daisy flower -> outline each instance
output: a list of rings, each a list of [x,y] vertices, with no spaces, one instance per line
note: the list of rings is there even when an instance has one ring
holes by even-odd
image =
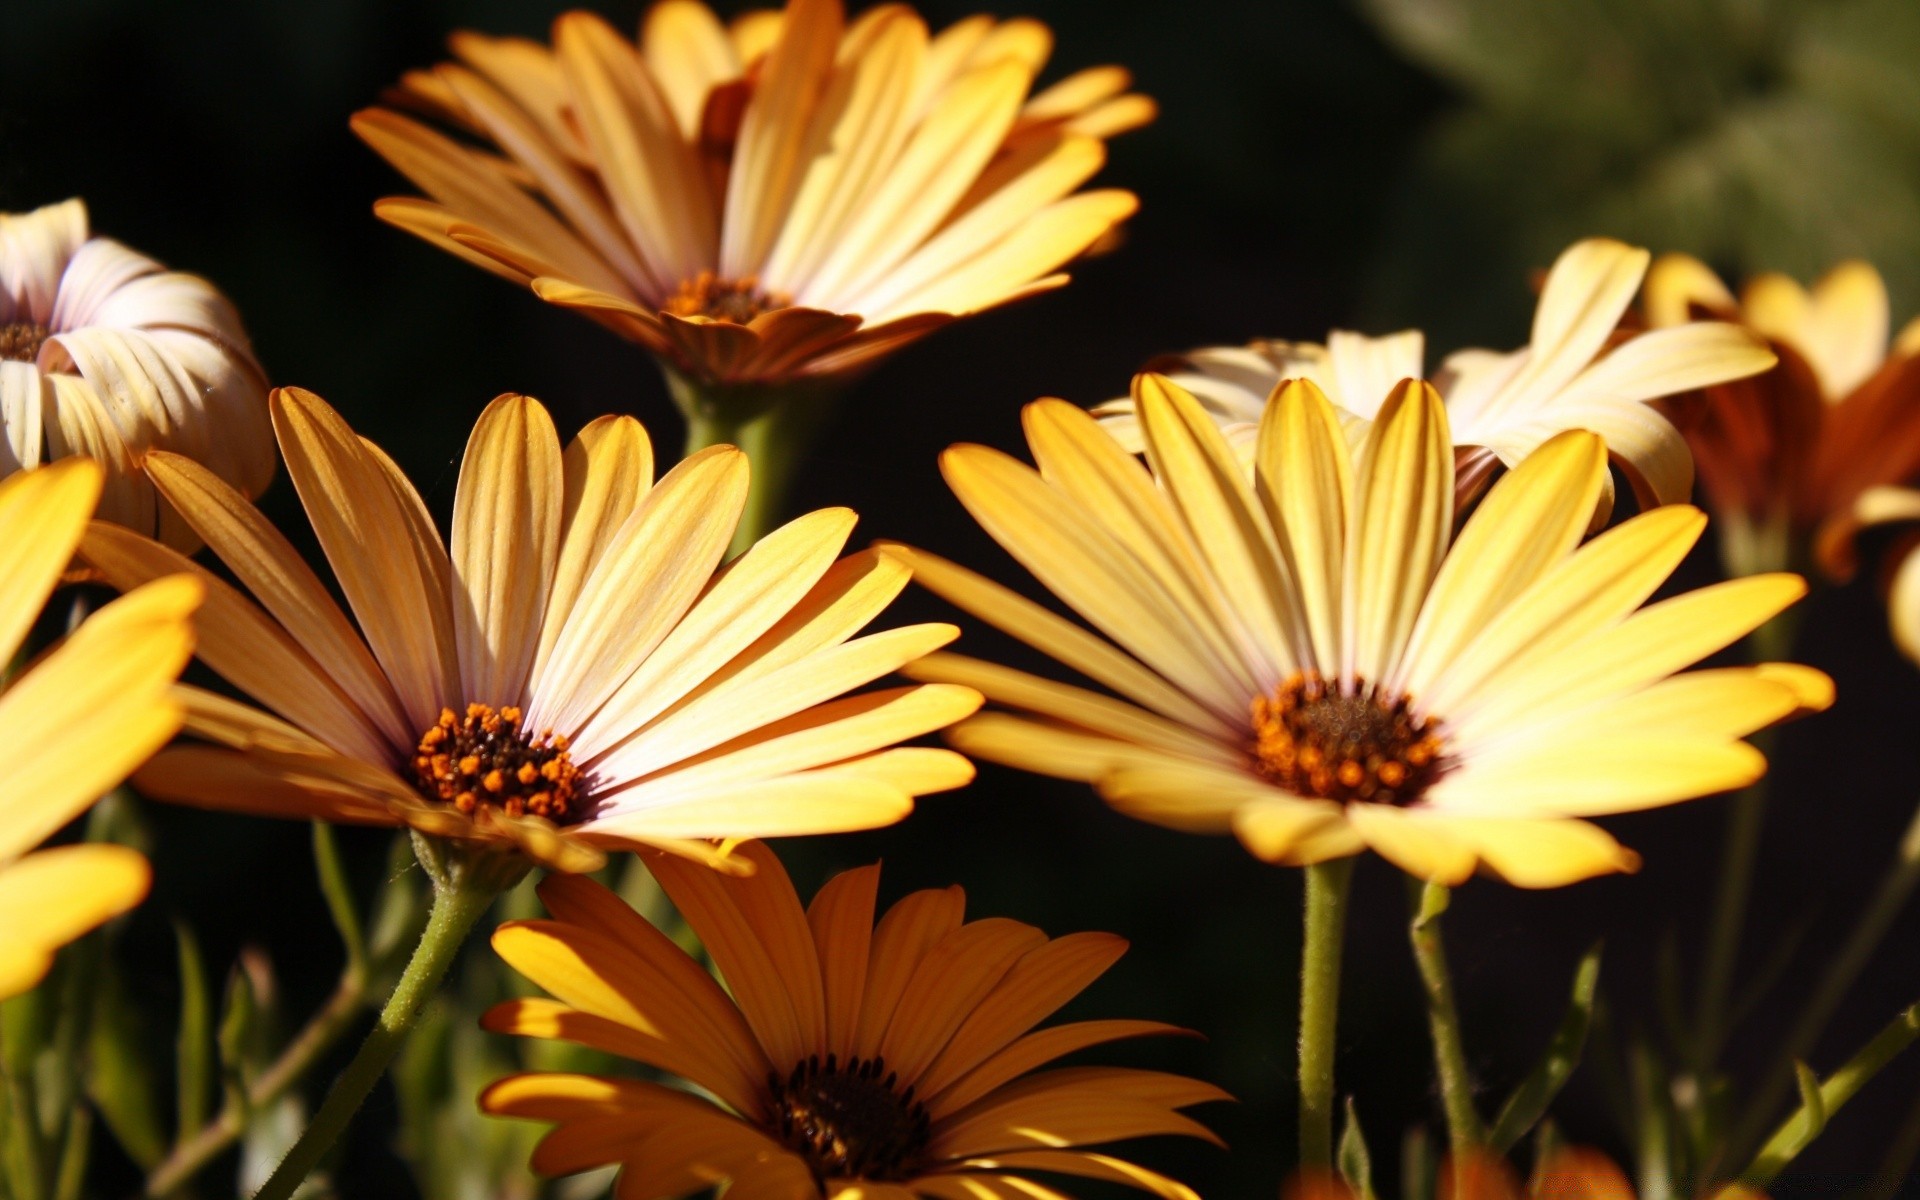
[[[1920,317],[1890,339],[1890,307],[1884,283],[1871,265],[1856,261],[1839,264],[1808,289],[1778,272],[1749,279],[1738,300],[1709,268],[1684,255],[1668,255],[1653,265],[1643,298],[1647,321],[1658,328],[1683,328],[1703,318],[1739,322],[1768,339],[1780,362],[1764,374],[1676,397],[1665,406],[1680,424],[1698,462],[1706,500],[1722,524],[1723,555],[1734,573],[1747,573],[1811,559],[1832,576],[1845,578],[1856,568],[1852,539],[1860,525],[1853,506],[1871,488],[1912,482],[1920,466]]]
[[[240,493],[199,462],[152,453],[148,475],[240,582],[234,588],[164,546],[96,521],[81,552],[93,569],[120,588],[176,571],[196,574],[208,589],[198,657],[259,706],[182,687],[191,743],[166,750],[139,775],[142,789],[165,800],[261,815],[392,826],[568,871],[597,868],[607,847],[659,846],[718,863],[714,840],[860,829],[900,820],[918,795],[966,783],[971,767],[950,750],[893,748],[974,711],[977,693],[945,684],[847,694],[951,640],[953,627],[927,623],[856,637],[906,583],[907,571],[874,553],[838,557],[856,518],[841,508],[801,516],[722,568],[747,487],[748,461],[733,447],[711,447],[656,480],[646,431],[629,417],[592,422],[564,452],[545,409],[523,395],[497,398],[477,421],[460,471],[449,550],[410,482],[316,395],[282,388],[270,398],[274,427],[294,483],[358,628],[292,546]]]
[[[57,949],[139,903],[147,893],[151,871],[143,856],[123,846],[89,843],[34,850],[120,782],[179,729],[183,713],[168,691],[193,650],[190,616],[200,599],[200,586],[179,576],[150,584],[93,613],[51,651],[8,680],[0,674],[0,757],[9,764],[9,783],[0,800],[0,942],[0,1001],[28,990],[45,977]],[[71,558],[102,489],[103,470],[95,463],[74,459],[0,478],[0,667],[13,660]]]
[[[0,214],[0,476],[70,455],[91,456],[109,469],[97,514],[190,552],[198,546],[186,524],[157,497],[141,473],[143,453],[156,447],[194,458],[248,496],[258,496],[274,476],[275,462],[265,403],[265,382],[234,308],[210,283],[196,276],[175,272],[109,238],[90,236],[86,207],[77,199],[22,214]]]
[[[1184,1032],[1149,1020],[1093,1020],[1032,1029],[1109,969],[1127,946],[1113,934],[1079,933],[1051,939],[1033,926],[999,917],[963,921],[965,896],[958,887],[912,893],[874,922],[879,866],[839,874],[804,908],[779,860],[759,842],[741,848],[758,869],[732,877],[660,856],[649,857],[663,887],[707,948],[725,984],[601,885],[580,877],[550,877],[539,890],[553,919],[508,922],[494,934],[494,947],[510,965],[552,995],[507,1001],[483,1020],[494,1031],[576,1042],[640,1062],[685,1084],[552,1073],[509,1076],[484,1091],[480,1105],[490,1113],[557,1123],[532,1156],[534,1171],[552,1177],[618,1163],[622,1200],[687,1195],[725,1181],[728,1195],[953,1200],[1064,1195],[1027,1174],[1083,1177],[1128,1185],[1170,1200],[1197,1200],[1191,1189],[1155,1172],[1086,1147],[1158,1133],[1218,1139],[1178,1109],[1229,1097],[1211,1085],[1168,1073],[1109,1067],[1037,1069],[1078,1050],[1119,1039]]]
[[[355,132],[427,195],[380,201],[379,217],[649,349],[675,378],[705,394],[842,379],[951,320],[1065,283],[1058,269],[1110,233],[1136,206],[1129,192],[1077,190],[1103,165],[1103,139],[1151,120],[1153,103],[1127,91],[1130,76],[1118,67],[1091,68],[1029,95],[1053,45],[1050,31],[1035,21],[967,18],[934,35],[909,6],[883,4],[848,22],[838,0],[794,0],[781,12],[753,11],[727,26],[696,0],[664,0],[650,8],[634,41],[589,12],[567,12],[554,23],[551,45],[461,32],[451,40],[456,61],[407,75],[385,104],[355,116]]]
[[[1283,384],[1261,417],[1251,479],[1201,402],[1167,378],[1143,375],[1135,385],[1145,465],[1087,414],[1064,401],[1038,401],[1023,416],[1038,470],[985,446],[954,446],[941,460],[948,483],[985,530],[1104,638],[968,571],[915,549],[892,547],[931,591],[1109,688],[1113,695],[956,655],[936,654],[908,669],[913,677],[975,686],[1001,709],[958,725],[948,738],[972,756],[1090,783],[1119,811],[1182,830],[1234,833],[1263,860],[1308,865],[1372,848],[1414,876],[1453,885],[1481,868],[1522,887],[1554,886],[1636,866],[1636,857],[1586,818],[1659,805],[1746,785],[1766,766],[1744,735],[1831,698],[1831,681],[1811,669],[1780,665],[1674,674],[1737,640],[1804,594],[1798,576],[1766,575],[1722,584],[1641,608],[1702,533],[1704,514],[1683,505],[1656,507],[1581,545],[1607,474],[1606,446],[1594,433],[1566,431],[1519,461],[1455,533],[1455,463],[1447,410],[1433,387],[1411,380],[1395,385],[1356,452],[1334,406],[1310,380]]]
[[[1564,429],[1584,429],[1600,434],[1646,504],[1687,501],[1694,470],[1683,438],[1648,402],[1669,394],[1757,374],[1775,361],[1760,338],[1730,323],[1705,322],[1623,338],[1616,331],[1648,269],[1648,251],[1597,237],[1577,242],[1560,255],[1544,280],[1528,347],[1506,353],[1474,348],[1448,355],[1431,379],[1447,408],[1464,493],[1474,495],[1498,465],[1512,466]],[[1262,340],[1244,346],[1196,349],[1164,365],[1170,378],[1195,397],[1225,434],[1241,462],[1251,466],[1268,397],[1284,379],[1309,379],[1331,400],[1350,444],[1357,449],[1395,383],[1426,377],[1423,334],[1414,330],[1378,338],[1336,329],[1323,344]],[[1139,453],[1145,441],[1133,399],[1105,402],[1094,410],[1122,444]]]

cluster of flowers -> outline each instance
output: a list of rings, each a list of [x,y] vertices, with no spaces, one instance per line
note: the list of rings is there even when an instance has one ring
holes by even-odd
[[[1893,336],[1878,275],[1847,263],[1811,289],[1763,275],[1737,298],[1703,265],[1596,238],[1570,247],[1547,274],[1525,348],[1457,351],[1429,373],[1419,332],[1194,350],[1092,411],[1047,398],[1022,413],[1032,465],[992,447],[955,445],[939,467],[977,522],[1084,625],[927,550],[889,542],[846,554],[856,515],[829,508],[771,527],[783,475],[724,439],[780,461],[789,425],[881,358],[950,321],[1066,282],[1060,266],[1101,245],[1136,206],[1129,192],[1085,189],[1111,137],[1153,117],[1121,68],[1093,68],[1032,94],[1052,39],[1038,23],[970,18],[936,34],[899,4],[846,20],[836,0],[802,0],[725,25],[694,0],[661,0],[634,41],[584,12],[559,18],[550,44],[459,34],[453,61],[408,76],[353,129],[427,195],[380,201],[379,217],[651,351],[695,431],[693,452],[663,473],[638,421],[603,416],[565,444],[536,400],[502,395],[477,420],[460,471],[449,541],[396,464],[316,395],[268,386],[232,308],[211,286],[90,233],[78,201],[0,220],[0,652],[18,664],[0,695],[0,747],[13,772],[0,811],[0,997],[33,988],[61,946],[142,900],[151,868],[131,849],[90,842],[35,849],[127,776],[147,797],[241,813],[409,829],[435,887],[433,919],[380,1028],[261,1195],[287,1196],[326,1151],[487,904],[535,867],[548,917],[495,929],[497,954],[549,994],[496,1007],[488,1030],[587,1045],[646,1064],[665,1080],[543,1073],[500,1079],[479,1100],[488,1113],[555,1123],[531,1165],[548,1176],[619,1164],[623,1200],[682,1195],[725,1181],[728,1197],[1058,1197],[1029,1172],[1107,1180],[1186,1200],[1184,1184],[1088,1147],[1153,1133],[1213,1137],[1182,1110],[1226,1095],[1183,1076],[1114,1067],[1040,1068],[1089,1045],[1178,1030],[1146,1020],[1094,1020],[1033,1030],[1121,956],[1123,941],[966,916],[959,889],[914,892],[875,920],[877,867],[837,876],[805,907],[763,838],[874,829],[973,777],[968,756],[1088,784],[1119,811],[1178,831],[1231,834],[1265,862],[1309,868],[1301,1069],[1302,1164],[1329,1167],[1339,900],[1352,857],[1370,849],[1434,891],[1483,873],[1529,888],[1635,869],[1637,857],[1590,819],[1745,787],[1766,770],[1746,735],[1832,703],[1826,676],[1783,661],[1685,671],[1773,622],[1807,590],[1795,566],[1846,576],[1863,526],[1919,519],[1920,322]],[[1081,676],[1071,683],[948,652],[953,624],[864,631],[912,581]],[[587,873],[637,852],[699,937],[727,986]],[[1467,1108],[1449,1091],[1457,1197],[1519,1195]],[[253,503],[283,461],[347,607]],[[1691,496],[1696,465],[1733,579],[1649,604],[1707,526]],[[1587,1151],[1542,1154],[1532,1194],[1630,1195],[1623,1176]],[[54,587],[77,577],[125,592],[53,643],[29,640]],[[1920,658],[1920,555],[1892,570],[1895,639]],[[1369,1193],[1343,1157],[1344,1178],[1303,1176],[1302,1194]],[[1615,524],[1611,463],[1632,483],[1640,511]],[[195,655],[233,694],[175,682]],[[904,744],[941,730],[951,749]]]

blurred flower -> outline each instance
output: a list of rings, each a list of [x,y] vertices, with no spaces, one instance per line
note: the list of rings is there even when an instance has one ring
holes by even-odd
[[[1117,692],[1122,699],[957,655],[935,654],[907,670],[912,677],[968,684],[1007,709],[958,724],[947,736],[963,752],[1037,772],[1088,781],[1120,812],[1181,830],[1233,833],[1268,862],[1304,865],[1372,848],[1415,876],[1457,884],[1480,866],[1518,886],[1553,886],[1635,866],[1636,857],[1583,817],[1640,809],[1741,786],[1764,772],[1763,756],[1738,739],[1799,709],[1830,703],[1831,681],[1811,669],[1778,665],[1670,675],[1738,639],[1804,594],[1800,578],[1775,574],[1713,586],[1639,610],[1702,533],[1705,516],[1687,505],[1655,507],[1580,547],[1607,472],[1600,438],[1578,430],[1557,435],[1501,479],[1454,536],[1454,460],[1445,407],[1431,386],[1410,380],[1394,388],[1359,452],[1351,451],[1334,407],[1309,380],[1283,385],[1262,417],[1251,481],[1202,404],[1170,380],[1147,374],[1134,388],[1148,459],[1144,466],[1080,409],[1059,400],[1030,404],[1023,417],[1038,471],[986,446],[954,446],[941,460],[949,484],[985,530],[1113,644],[966,570],[913,549],[895,548],[929,590]]]
[[[873,924],[878,865],[840,873],[803,909],[783,866],[764,845],[751,842],[740,851],[758,868],[746,876],[725,876],[660,856],[648,862],[713,959],[727,987],[611,892],[585,878],[551,876],[539,890],[554,920],[509,922],[494,934],[493,945],[507,962],[555,997],[508,1000],[484,1020],[493,1031],[572,1041],[629,1058],[685,1081],[685,1086],[571,1074],[525,1074],[497,1081],[480,1098],[487,1112],[559,1123],[532,1156],[535,1172],[556,1176],[619,1163],[621,1196],[681,1196],[728,1180],[730,1194],[965,1200],[983,1196],[1058,1195],[1023,1177],[1027,1170],[1119,1182],[1170,1200],[1196,1200],[1186,1186],[1130,1162],[1077,1147],[1158,1133],[1218,1139],[1177,1109],[1229,1097],[1211,1085],[1171,1074],[1113,1067],[1076,1067],[1031,1073],[1062,1055],[1117,1039],[1182,1032],[1158,1022],[1104,1019],[1029,1030],[1085,989],[1122,955],[1127,944],[1111,934],[1082,933],[1051,939],[1033,926],[998,917],[963,923],[964,894],[959,887],[913,892]]]
[[[81,555],[116,587],[190,570],[208,582],[199,657],[263,709],[185,687],[188,733],[213,744],[172,747],[139,775],[141,788],[172,801],[264,815],[410,827],[437,838],[516,851],[557,870],[596,868],[605,846],[655,845],[715,862],[725,855],[706,840],[864,829],[903,818],[916,795],[963,785],[972,768],[949,750],[888,748],[973,712],[980,697],[964,687],[913,687],[844,695],[953,638],[951,625],[916,625],[849,640],[905,586],[906,572],[871,553],[834,561],[856,521],[847,509],[820,510],[791,522],[718,571],[747,490],[748,460],[734,447],[712,447],[653,482],[651,444],[632,418],[604,418],[588,425],[564,454],[546,410],[526,396],[499,397],[477,421],[459,477],[450,555],[418,495],[392,461],[310,392],[280,388],[270,402],[287,467],[360,628],[358,633],[290,543],[246,500],[197,462],[156,452],[148,473],[259,603],[164,547],[96,521]]]
[[[906,5],[880,5],[847,24],[839,0],[794,0],[783,13],[751,12],[727,27],[701,2],[664,0],[649,10],[636,45],[590,12],[569,12],[555,21],[552,49],[526,39],[455,35],[456,62],[409,74],[387,101],[354,117],[355,132],[430,197],[384,199],[375,210],[385,220],[636,341],[700,388],[844,377],[952,319],[1065,283],[1055,270],[1090,247],[1135,209],[1126,191],[1075,192],[1103,163],[1102,139],[1151,120],[1153,108],[1117,66],[1085,70],[1030,98],[1027,92],[1051,50],[1051,33],[1035,21],[968,17],[934,37]],[[397,110],[416,111],[465,136],[457,142]]]
[[[1508,353],[1469,348],[1447,356],[1432,381],[1447,405],[1463,491],[1475,495],[1498,461],[1510,467],[1560,431],[1579,428],[1600,434],[1648,504],[1684,502],[1692,489],[1692,465],[1680,435],[1646,403],[1662,395],[1762,372],[1774,361],[1759,338],[1727,323],[1698,323],[1621,340],[1614,334],[1647,269],[1648,251],[1597,237],[1576,243],[1561,254],[1544,281],[1528,347]],[[1250,471],[1255,459],[1259,424],[1269,396],[1284,379],[1310,379],[1333,403],[1350,445],[1357,449],[1396,383],[1424,377],[1424,337],[1418,330],[1378,338],[1336,329],[1325,345],[1263,340],[1241,347],[1211,347],[1169,361],[1170,378],[1198,399]],[[1115,438],[1137,454],[1145,448],[1134,399],[1109,400],[1094,410]]]
[[[197,460],[250,497],[264,491],[276,468],[265,406],[265,382],[234,308],[212,285],[197,276],[174,272],[110,239],[89,236],[86,207],[77,199],[22,214],[0,214],[0,477],[45,461],[81,454],[109,468],[97,515],[161,539],[186,552],[198,548],[191,532],[156,495],[141,474],[142,455],[150,448],[166,449]]]
[[[0,977],[0,1000],[28,991],[43,978],[57,949],[138,903],[148,891],[150,872],[145,858],[129,848],[106,844],[78,844],[28,853],[111,790],[180,728],[182,713],[167,692],[193,651],[190,617],[202,591],[191,579],[175,577],[150,584],[108,605],[81,623],[58,647],[11,679],[0,693],[0,759],[8,764],[8,786],[0,794]],[[95,463],[76,459],[0,478],[0,670],[14,658],[70,559],[101,491],[103,471]]]
[[[1857,260],[1834,267],[1809,290],[1784,275],[1769,273],[1751,279],[1738,300],[1704,264],[1683,255],[1668,255],[1655,264],[1646,284],[1646,317],[1655,326],[1681,328],[1702,317],[1740,321],[1770,340],[1781,361],[1764,374],[1673,399],[1667,406],[1693,448],[1709,504],[1719,516],[1727,566],[1736,574],[1770,569],[1812,557],[1830,574],[1843,577],[1853,572],[1854,502],[1870,487],[1911,481],[1920,471],[1920,319],[1914,320],[1889,345],[1889,301],[1875,268]]]

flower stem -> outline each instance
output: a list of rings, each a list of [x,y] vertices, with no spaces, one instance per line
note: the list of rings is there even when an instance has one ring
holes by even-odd
[[[1333,1162],[1334,1053],[1345,917],[1354,859],[1347,857],[1308,866],[1305,872],[1305,908],[1299,1015],[1299,1165],[1305,1168],[1328,1168]]]
[[[1808,1057],[1826,1025],[1920,882],[1920,809],[1916,810],[1900,843],[1894,861],[1871,904],[1856,922],[1847,940],[1829,963],[1816,989],[1783,1045],[1780,1060],[1761,1088],[1733,1142],[1736,1147],[1748,1146],[1793,1081],[1793,1062]]]
[[[1410,942],[1424,989],[1438,1078],[1449,1131],[1450,1146],[1457,1161],[1485,1142],[1484,1130],[1472,1097],[1472,1084],[1440,926],[1440,917],[1450,903],[1450,890],[1439,883],[1410,881],[1414,915],[1409,927]]]
[[[433,996],[471,929],[502,889],[498,877],[479,870],[456,870],[437,880],[426,929],[375,1024],[349,1065],[334,1085],[311,1123],[253,1200],[287,1200],[336,1142],[388,1067],[429,999]]]
[[[1803,1106],[1782,1123],[1742,1175],[1739,1182],[1755,1187],[1765,1187],[1821,1132],[1834,1114],[1858,1092],[1871,1078],[1920,1037],[1920,1003],[1903,1011],[1842,1067],[1809,1091]]]
[[[835,393],[809,382],[779,387],[699,383],[671,369],[664,369],[669,389],[687,422],[686,456],[712,445],[731,444],[746,452],[751,470],[748,499],[729,551],[734,555],[743,551],[778,525],[795,472],[831,405]]]

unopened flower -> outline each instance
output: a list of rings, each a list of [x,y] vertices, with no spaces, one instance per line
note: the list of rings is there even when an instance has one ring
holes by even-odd
[[[974,711],[980,697],[962,686],[903,687],[848,695],[954,637],[951,625],[915,625],[856,638],[906,584],[907,571],[873,553],[838,557],[856,519],[845,509],[820,510],[788,523],[721,568],[747,489],[747,457],[729,445],[700,452],[655,482],[650,441],[631,417],[591,422],[564,452],[545,409],[523,395],[497,398],[476,423],[458,479],[450,550],[399,469],[315,395],[285,388],[272,394],[273,421],[292,479],[358,625],[357,630],[291,544],[236,491],[192,459],[155,452],[148,472],[252,598],[164,547],[103,523],[90,529],[81,554],[105,579],[123,588],[169,572],[194,571],[208,588],[199,658],[261,707],[184,687],[188,733],[204,744],[171,747],[140,773],[141,788],[163,799],[254,814],[394,826],[572,871],[598,866],[604,847],[659,846],[714,862],[726,857],[717,840],[869,828],[901,819],[917,795],[963,785],[972,768],[952,751],[895,746]]]
[[[408,75],[383,106],[356,115],[355,132],[428,195],[380,201],[380,217],[636,342],[702,389],[830,380],[857,371],[951,320],[1066,282],[1056,271],[1110,232],[1136,205],[1126,191],[1077,191],[1103,164],[1103,138],[1151,120],[1152,102],[1127,92],[1129,75],[1115,66],[1082,71],[1031,97],[1028,91],[1051,51],[1052,35],[1037,21],[968,17],[934,36],[911,7],[888,3],[847,22],[839,0],[793,0],[783,12],[754,11],[727,26],[696,0],[664,0],[649,10],[636,43],[590,12],[568,12],[555,22],[551,44],[462,33],[451,41],[457,61]]]
[[[1475,493],[1496,465],[1511,467],[1557,433],[1576,428],[1600,434],[1647,504],[1688,500],[1693,466],[1680,434],[1647,402],[1666,395],[1761,372],[1775,361],[1760,338],[1732,324],[1698,323],[1621,339],[1616,330],[1648,269],[1648,251],[1597,237],[1577,242],[1561,254],[1545,278],[1528,347],[1505,353],[1470,348],[1449,355],[1430,379],[1445,402],[1464,492]],[[1423,335],[1415,330],[1378,338],[1336,329],[1323,344],[1262,340],[1243,347],[1214,347],[1189,352],[1167,365],[1168,376],[1194,396],[1226,435],[1242,462],[1252,464],[1262,412],[1273,389],[1286,379],[1309,379],[1332,401],[1350,443],[1357,448],[1394,386],[1402,380],[1426,378]],[[1138,452],[1144,444],[1133,400],[1130,396],[1094,409],[1121,443]]]
[[[1127,944],[1115,935],[1084,932],[1051,939],[1034,927],[1001,917],[966,921],[960,887],[913,892],[874,921],[878,866],[837,875],[804,909],[780,861],[754,842],[740,851],[757,869],[732,877],[656,855],[648,859],[663,887],[709,952],[726,985],[612,893],[586,878],[551,876],[539,890],[553,919],[508,922],[492,938],[501,957],[552,996],[507,1001],[484,1018],[493,1031],[571,1041],[638,1062],[692,1086],[575,1074],[533,1073],[497,1081],[480,1098],[486,1112],[557,1123],[531,1158],[534,1171],[550,1177],[618,1164],[621,1196],[680,1196],[727,1182],[729,1193],[800,1200],[831,1197],[960,1200],[1006,1196],[1061,1197],[1027,1174],[1076,1176],[1127,1185],[1169,1200],[1197,1200],[1191,1188],[1131,1162],[1083,1147],[1161,1133],[1218,1140],[1179,1109],[1228,1097],[1209,1084],[1157,1071],[1091,1066],[1038,1070],[1064,1055],[1114,1040],[1182,1032],[1154,1021],[1100,1019],[1034,1029],[1119,959]]]
[[[1454,441],[1440,396],[1416,380],[1395,387],[1355,452],[1333,404],[1308,380],[1282,386],[1261,416],[1251,480],[1202,403],[1170,380],[1149,374],[1135,384],[1145,464],[1078,407],[1056,400],[1029,405],[1024,424],[1038,470],[986,446],[954,446],[941,460],[949,484],[983,528],[1104,638],[951,563],[899,546],[923,586],[1104,686],[1103,692],[944,652],[909,667],[910,676],[975,686],[1000,708],[955,726],[949,741],[976,757],[1090,783],[1118,811],[1181,830],[1234,833],[1261,859],[1302,865],[1374,849],[1413,875],[1453,885],[1481,868],[1520,886],[1554,886],[1634,866],[1638,859],[1585,818],[1641,809],[1742,786],[1764,772],[1763,756],[1739,739],[1796,711],[1830,703],[1831,683],[1817,671],[1780,664],[1675,674],[1737,640],[1804,594],[1796,575],[1754,576],[1642,607],[1701,535],[1705,515],[1682,504],[1654,508],[1581,545],[1607,476],[1606,446],[1584,430],[1557,434],[1500,478],[1456,534]]]
[[[25,467],[74,455],[90,456],[108,469],[98,515],[188,551],[197,547],[191,531],[155,493],[142,474],[143,456],[153,448],[194,458],[250,498],[264,491],[275,471],[273,442],[266,412],[264,379],[233,306],[207,280],[171,270],[109,238],[90,236],[86,207],[76,199],[23,214],[0,214],[0,478]]]
[[[168,691],[193,651],[191,616],[202,590],[192,579],[177,577],[156,581],[108,605],[85,620],[52,651],[9,681],[0,675],[0,759],[8,763],[8,786],[0,791],[0,992],[1,1000],[28,990],[43,978],[57,949],[139,902],[147,893],[151,871],[142,855],[121,845],[87,843],[34,850],[114,787],[179,729],[183,713]],[[102,488],[102,468],[83,459],[15,472],[0,481],[0,671],[14,658],[75,550]]]

